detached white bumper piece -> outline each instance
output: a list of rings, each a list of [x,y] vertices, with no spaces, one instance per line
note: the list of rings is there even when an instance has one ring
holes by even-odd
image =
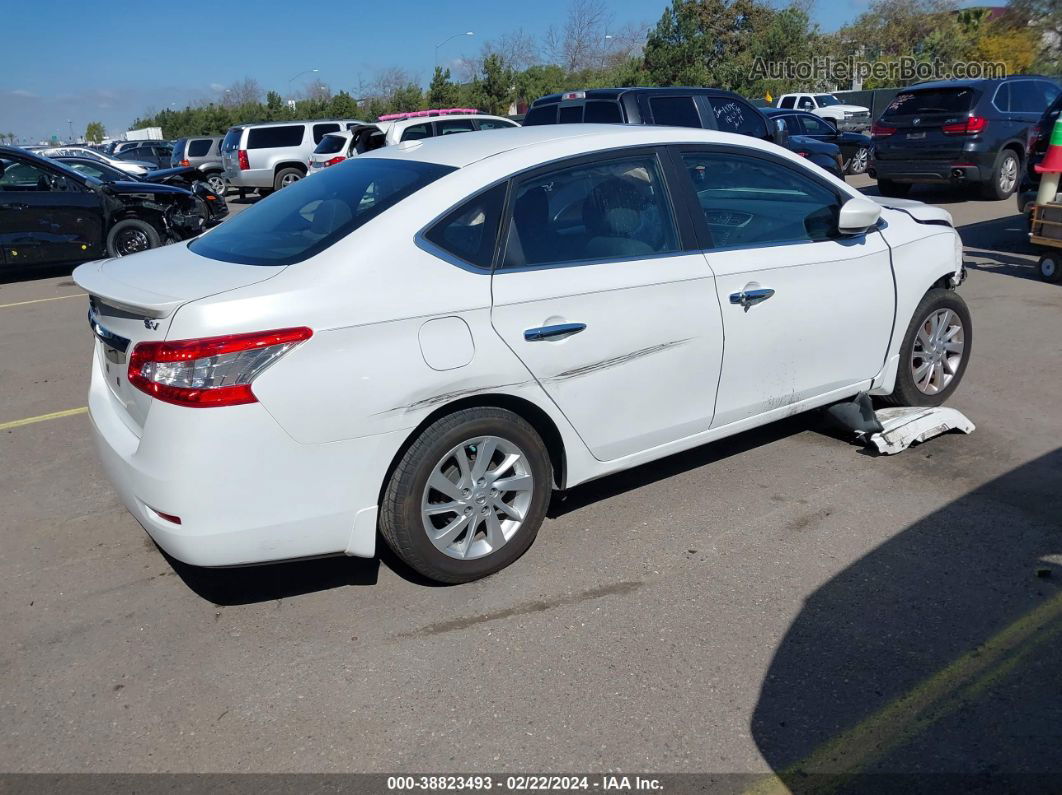
[[[895,407],[879,409],[875,413],[883,428],[881,432],[870,434],[867,440],[868,444],[873,444],[881,454],[890,455],[901,452],[913,444],[922,442],[952,430],[959,430],[967,434],[974,430],[975,426],[967,417],[957,410],[946,407]]]

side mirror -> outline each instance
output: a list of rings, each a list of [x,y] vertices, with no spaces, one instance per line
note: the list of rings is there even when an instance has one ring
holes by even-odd
[[[776,119],[774,122],[774,128],[772,132],[772,141],[776,144],[784,148],[788,148],[788,139],[789,135],[787,127],[783,119]]]
[[[866,198],[851,198],[843,204],[840,210],[838,220],[838,231],[843,235],[858,235],[864,233],[877,224],[881,214],[882,206],[871,200]]]

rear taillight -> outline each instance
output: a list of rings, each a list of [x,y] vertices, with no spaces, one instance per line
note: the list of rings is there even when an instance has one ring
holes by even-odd
[[[339,163],[347,159],[343,156],[338,156],[328,160],[324,162],[324,166],[331,166]]]
[[[298,344],[313,336],[310,328],[299,327],[269,331],[187,340],[138,343],[129,358],[128,380],[137,388],[162,401],[188,407],[209,407],[239,405],[258,401],[251,389],[251,382],[275,361]]]
[[[951,135],[966,135],[980,133],[987,127],[987,118],[978,116],[970,116],[962,121],[943,125],[941,129],[944,134]]]
[[[185,167],[190,167],[190,161],[187,159],[182,159],[180,162],[180,166]]]
[[[1040,126],[1037,124],[1030,127],[1027,134],[1026,149],[1028,152],[1032,152],[1039,141],[1041,136],[1041,131]]]
[[[248,155],[246,150],[238,150],[238,161],[240,170],[249,170],[249,164]]]
[[[807,158],[809,157],[809,153],[802,151],[798,151],[795,153],[802,157]]]
[[[896,132],[896,128],[885,125],[879,122],[875,122],[871,128],[871,137],[876,138],[882,138],[890,136]]]

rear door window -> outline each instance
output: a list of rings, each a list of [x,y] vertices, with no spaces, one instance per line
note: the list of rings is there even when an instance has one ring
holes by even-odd
[[[317,124],[313,125],[313,135],[314,143],[318,144],[326,134],[339,131],[341,126],[337,123],[326,123],[322,124]]]
[[[701,121],[692,96],[662,96],[660,97],[651,97],[649,102],[655,124],[660,125],[698,128],[702,126]]]
[[[212,139],[197,139],[189,141],[187,148],[187,157],[202,157],[207,155],[211,149]]]
[[[812,115],[804,115],[799,118],[803,125],[805,134],[820,136],[828,136],[832,135],[836,132],[832,126],[827,122]]]
[[[292,147],[301,145],[304,137],[305,129],[304,125],[292,125],[288,126],[251,128],[248,133],[247,149],[255,149]]]
[[[767,128],[765,118],[756,109],[744,102],[730,97],[720,96],[709,96],[707,99],[715,118],[717,129],[721,131],[748,135],[759,138],[767,138]]]
[[[789,109],[793,108],[795,103],[795,97],[791,96],[787,96],[782,99],[780,103],[779,107]]]
[[[1042,88],[1040,81],[1024,80],[1011,83],[1011,112],[1026,113],[1041,115],[1049,104]]]

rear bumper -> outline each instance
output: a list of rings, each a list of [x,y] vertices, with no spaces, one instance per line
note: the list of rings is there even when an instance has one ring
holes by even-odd
[[[227,168],[224,173],[231,187],[240,188],[272,188],[274,179],[273,169],[255,169],[241,170],[237,168]]]
[[[234,566],[338,553],[367,557],[375,555],[376,503],[387,468],[405,435],[405,431],[328,444],[304,445],[292,440],[259,403],[215,409],[190,409],[155,401],[139,437],[123,422],[95,356],[88,402],[96,446],[106,474],[127,509],[164,551],[187,564],[212,567]],[[161,513],[181,518],[180,525],[164,518]]]
[[[876,160],[871,161],[868,171],[873,177],[900,183],[946,183],[979,182],[984,179],[982,166],[967,160],[962,161]]]

